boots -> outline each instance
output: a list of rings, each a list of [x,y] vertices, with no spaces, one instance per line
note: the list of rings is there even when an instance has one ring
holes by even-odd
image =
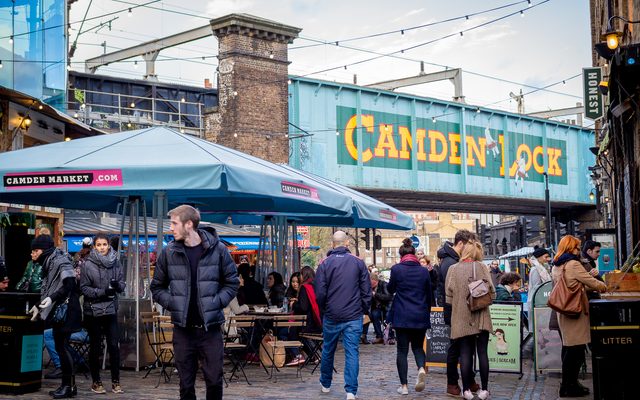
[[[63,377],[62,384],[54,391],[50,391],[49,394],[51,396],[55,399],[70,398],[77,396],[77,388],[75,384],[75,378],[72,374],[71,376],[67,376]]]

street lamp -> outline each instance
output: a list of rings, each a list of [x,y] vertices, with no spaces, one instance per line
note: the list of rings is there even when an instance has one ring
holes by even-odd
[[[547,248],[551,247],[551,209],[550,202],[549,183],[549,179],[548,174],[546,171],[543,173],[545,182],[545,223],[546,227],[545,238]]]

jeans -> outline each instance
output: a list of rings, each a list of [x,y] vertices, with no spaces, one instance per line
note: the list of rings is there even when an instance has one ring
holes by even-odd
[[[363,321],[362,317],[352,321],[342,322],[335,322],[325,317],[323,320],[323,336],[324,340],[322,354],[320,383],[327,389],[331,386],[334,363],[334,357],[338,341],[341,334],[343,338],[342,342],[345,353],[345,359],[344,378],[345,384],[344,388],[347,393],[357,394],[358,385],[359,363],[359,341],[362,330]]]
[[[561,354],[562,366],[562,374],[561,387],[566,388],[570,388],[577,385],[579,373],[580,369],[585,361],[585,345],[567,346],[563,345]]]
[[[49,357],[55,368],[60,368],[61,364],[60,359],[56,350],[55,347],[52,328],[47,328],[49,329],[44,330],[44,344],[48,352]],[[81,342],[85,342],[87,335],[87,331],[83,329],[82,331],[71,333],[70,340]],[[69,352],[70,352],[75,362],[79,364],[81,356],[69,348]]]
[[[382,326],[382,315],[383,313],[381,309],[372,309],[370,315],[371,320],[373,324],[374,329],[376,338],[381,338],[383,337]]]
[[[201,364],[206,386],[206,400],[221,400],[223,393],[223,342],[221,328],[215,325],[210,326],[208,330],[201,328],[184,328],[174,325],[174,331],[173,342],[176,366],[179,372],[180,390],[180,400],[196,400],[195,383],[199,360]]]
[[[487,350],[489,339],[489,331],[482,331],[479,334],[466,336],[456,339],[460,341],[460,364],[462,376],[463,387],[463,391],[469,389],[473,383],[474,377],[473,356],[477,353],[478,358],[481,382],[481,388],[487,391],[489,372],[489,363]]]
[[[415,360],[418,369],[424,368],[425,362],[425,352],[423,346],[427,329],[396,328],[397,352],[396,363],[401,385],[407,385],[408,363],[407,357],[408,355],[409,345],[411,345]]]
[[[104,334],[106,338],[107,348],[109,355],[111,378],[112,382],[119,382],[120,374],[119,330],[117,320],[117,314],[94,317],[85,315],[84,323],[88,331],[90,340],[89,363],[92,379],[95,382],[101,381],[100,374],[100,358],[102,346],[102,335]]]

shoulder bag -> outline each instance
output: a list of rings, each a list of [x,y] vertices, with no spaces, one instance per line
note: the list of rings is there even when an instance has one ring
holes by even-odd
[[[51,319],[51,323],[58,326],[63,325],[67,319],[69,298],[67,297],[63,302],[57,305],[54,311]]]
[[[470,277],[468,286],[469,290],[469,293],[467,297],[467,303],[470,311],[474,312],[486,308],[492,304],[490,285],[486,279],[476,279],[476,263],[474,260],[473,265],[473,278]]]
[[[554,286],[550,294],[547,305],[558,313],[571,317],[577,317],[583,312],[582,301],[582,285],[578,284],[573,288],[569,288],[566,283],[565,276],[565,270],[566,266],[562,266],[562,271],[559,280]]]

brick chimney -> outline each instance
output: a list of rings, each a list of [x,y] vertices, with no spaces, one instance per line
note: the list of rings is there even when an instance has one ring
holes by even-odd
[[[208,118],[208,128],[204,135],[206,139],[273,162],[287,163],[289,154],[289,141],[285,135],[288,131],[288,45],[296,38],[301,29],[246,14],[232,14],[210,21],[213,33],[218,39],[219,46],[218,55],[218,88],[219,106]]]

